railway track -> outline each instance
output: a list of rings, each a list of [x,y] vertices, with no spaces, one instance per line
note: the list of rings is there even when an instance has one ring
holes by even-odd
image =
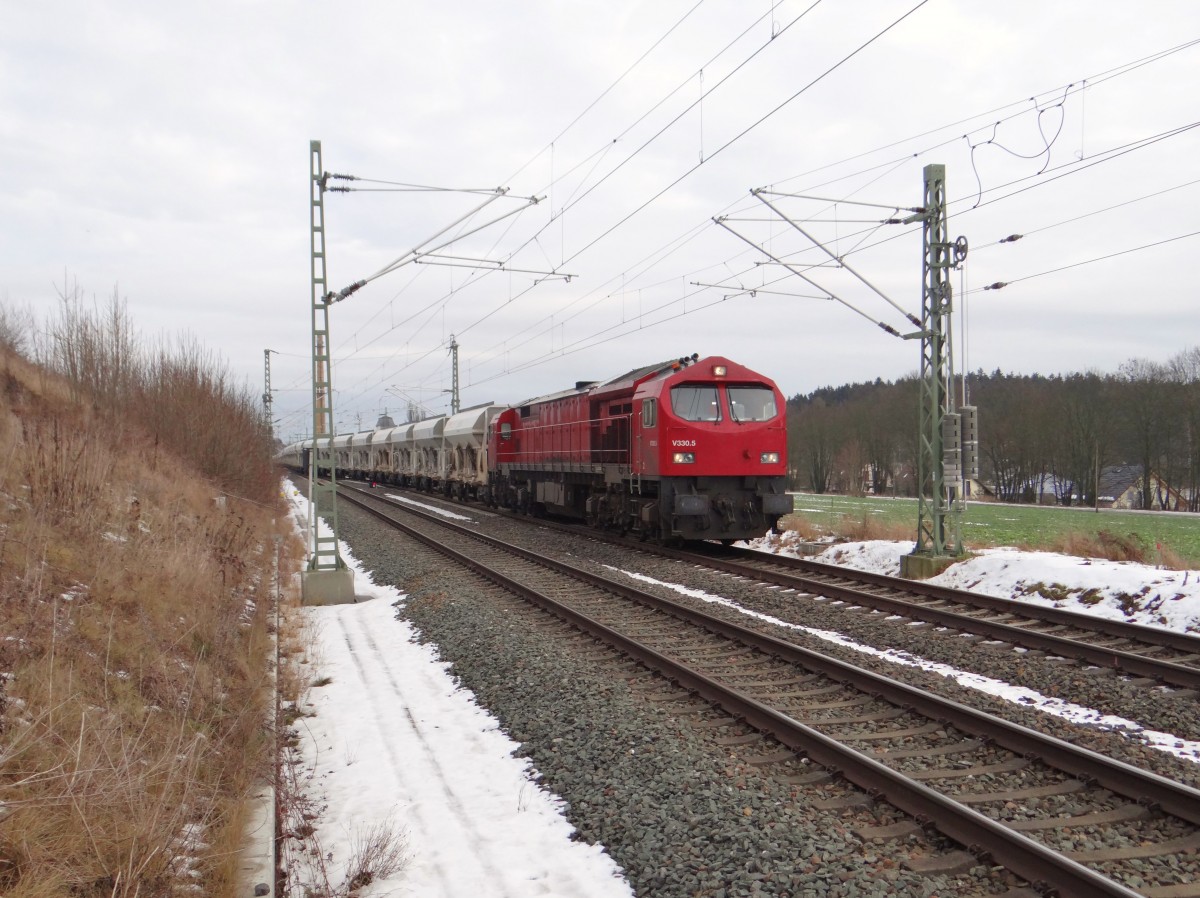
[[[988,640],[1071,659],[1200,693],[1200,639],[1172,631],[1121,622],[873,573],[856,571],[813,561],[733,548],[707,548],[703,551],[663,550],[668,556],[762,582],[984,637]]]
[[[972,851],[1059,895],[1141,895],[1163,898],[1200,897],[1200,887],[1187,882],[1188,862],[1178,858],[1200,849],[1200,792],[1174,782],[833,659],[728,622],[432,516],[421,516],[421,524],[403,529],[491,580],[560,616],[777,741],[788,752],[798,752],[907,812],[916,821],[927,822]],[[384,520],[413,514],[375,497],[358,500]],[[864,832],[863,838],[885,838],[888,833]]]
[[[994,649],[1007,645],[1076,661],[1200,694],[1200,638],[1168,630],[1137,625],[910,580],[830,565],[810,560],[706,543],[701,549],[676,549],[623,538],[571,524],[539,519],[538,525],[610,542],[634,550],[685,562],[821,599],[827,599],[988,639]],[[504,512],[496,512],[520,520],[528,517]]]

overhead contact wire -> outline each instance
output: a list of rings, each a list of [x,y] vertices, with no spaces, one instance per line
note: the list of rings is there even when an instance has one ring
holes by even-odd
[[[1118,251],[1090,259],[1077,262],[1034,274],[1022,276],[1009,281],[1002,281],[974,289],[973,293],[1003,289],[1014,284],[1067,270],[1134,253],[1175,242],[1200,235],[1200,230],[1161,240],[1124,250]]]

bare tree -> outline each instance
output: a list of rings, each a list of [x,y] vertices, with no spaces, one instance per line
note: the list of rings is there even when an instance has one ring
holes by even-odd
[[[1156,472],[1166,473],[1170,443],[1178,431],[1176,393],[1167,366],[1143,359],[1132,359],[1120,367],[1121,399],[1118,406],[1122,419],[1122,428],[1127,452],[1141,465],[1142,471],[1140,506],[1144,509],[1154,508],[1156,497],[1154,476]]]
[[[13,306],[6,297],[0,304],[0,348],[23,357],[31,351],[35,324],[33,313],[28,306]]]
[[[57,312],[47,323],[43,363],[66,378],[78,399],[87,401],[103,413],[114,414],[129,397],[141,360],[138,342],[124,302],[115,289],[107,304],[103,307],[93,298],[89,308],[77,283],[69,282],[57,290],[60,302]]]
[[[833,462],[841,441],[835,436],[835,413],[819,398],[806,404],[800,409],[792,412],[789,424],[789,446],[790,466],[799,472],[803,482],[806,478],[808,488],[817,493],[824,493],[830,488],[833,475]]]
[[[1180,422],[1182,430],[1179,446],[1181,478],[1179,482],[1189,511],[1200,511],[1200,345],[1183,351],[1169,361],[1168,365],[1173,379],[1179,384],[1180,396]]]
[[[1112,413],[1114,391],[1111,378],[1093,373],[1065,377],[1054,403],[1057,426],[1053,434],[1053,465],[1063,485],[1060,501],[1068,506],[1076,499],[1082,504],[1095,504],[1097,498],[1099,471],[1111,461],[1113,435],[1116,422]]]
[[[855,419],[855,428],[871,477],[871,491],[878,496],[886,493],[889,484],[894,482],[902,456],[902,447],[905,443],[904,434],[915,431],[918,397],[914,382],[902,382],[895,384],[879,384],[877,389],[861,401]]]

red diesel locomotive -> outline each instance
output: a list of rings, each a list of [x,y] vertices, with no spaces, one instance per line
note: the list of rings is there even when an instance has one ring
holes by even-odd
[[[578,383],[574,389],[530,400],[499,413],[489,431],[489,497],[494,504],[534,513],[546,512],[585,519],[591,525],[663,540],[717,539],[730,541],[761,536],[794,506],[785,490],[786,434],[783,396],[772,381],[723,357],[692,357],[640,368],[605,383]]]

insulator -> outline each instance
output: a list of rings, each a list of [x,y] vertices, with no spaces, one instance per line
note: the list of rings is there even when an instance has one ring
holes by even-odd
[[[980,475],[978,444],[977,442],[964,442],[963,446],[962,461],[966,477],[973,479],[978,479]]]
[[[964,405],[959,407],[959,411],[961,415],[961,426],[962,438],[964,442],[971,441],[977,441],[978,437],[978,411],[976,406],[970,405]]]
[[[960,415],[956,413],[948,413],[944,415],[942,423],[942,431],[943,443],[948,447],[952,446],[957,450],[961,437],[961,424]]]

